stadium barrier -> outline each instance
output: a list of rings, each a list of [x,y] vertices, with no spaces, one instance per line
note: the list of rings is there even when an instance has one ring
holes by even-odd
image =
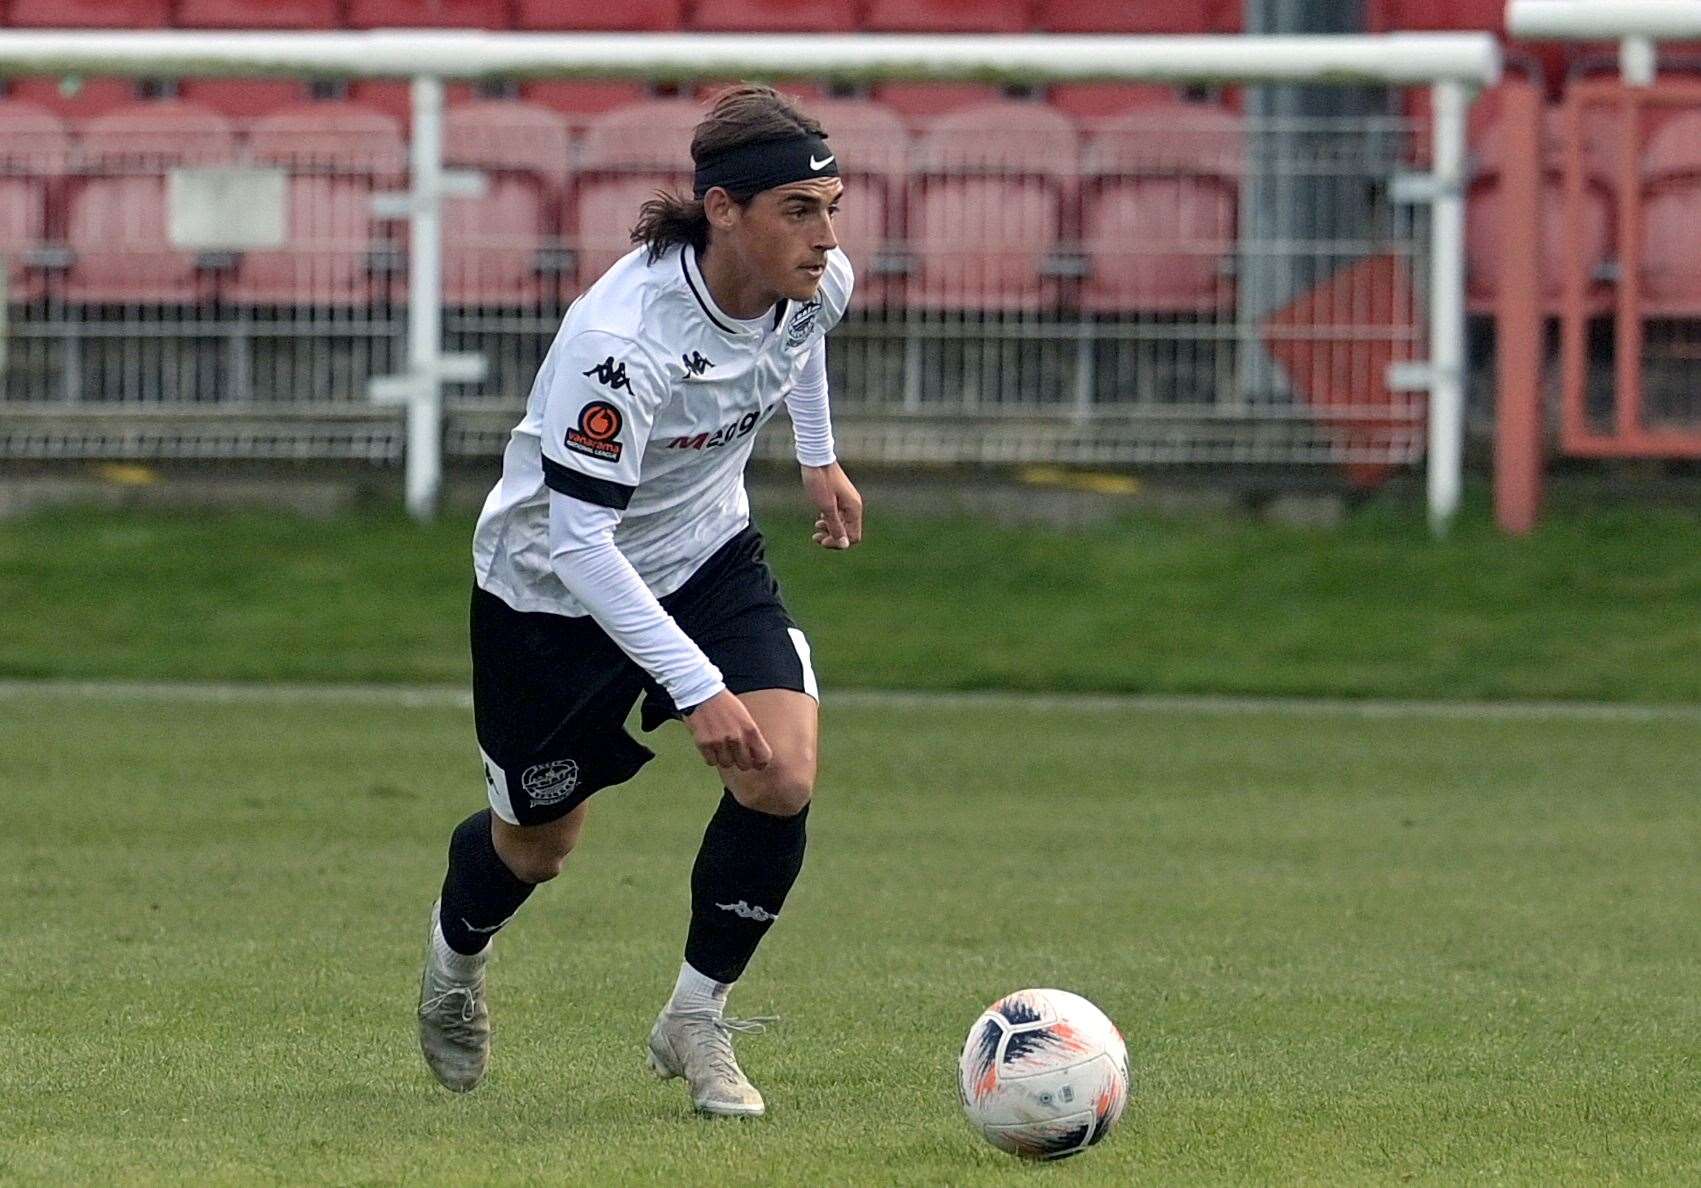
[[[677,185],[695,103],[645,99],[571,125],[533,103],[445,101],[446,79],[810,77],[831,82],[1086,84],[1296,82],[1429,86],[1432,127],[1404,117],[1300,118],[1241,114],[1226,105],[1163,99],[1110,118],[983,92],[961,109],[905,120],[888,105],[827,97],[815,103],[851,162],[841,234],[860,275],[858,308],[830,352],[843,453],[889,461],[1230,462],[1337,463],[1374,471],[1427,458],[1432,518],[1443,527],[1457,506],[1463,414],[1465,112],[1473,89],[1496,80],[1499,54],[1489,37],[730,37],[442,33],[298,34],[0,32],[0,71],[199,79],[267,75],[375,80],[409,75],[409,129],[371,103],[320,103],[231,116],[191,99],[157,101],[68,126],[28,104],[0,104],[0,234],[11,314],[0,452],[13,456],[405,458],[409,509],[431,514],[443,457],[497,452],[566,303],[620,252],[637,203],[659,185]],[[1299,202],[1338,204],[1308,237],[1269,220],[1269,208]],[[466,383],[479,394],[444,399],[444,385]]]
[[[1557,315],[1560,345],[1557,449],[1575,457],[1701,457],[1701,402],[1690,379],[1701,350],[1701,272],[1688,249],[1701,207],[1701,85],[1658,77],[1656,43],[1701,39],[1701,5],[1663,0],[1512,0],[1507,25],[1514,36],[1546,40],[1619,43],[1620,79],[1573,79],[1555,128],[1544,129],[1538,100],[1520,95],[1502,122],[1520,138],[1505,177],[1517,186],[1517,210],[1504,220],[1508,227],[1526,229],[1506,241],[1529,271],[1524,280],[1501,291],[1496,476],[1496,520],[1509,532],[1527,532],[1538,521],[1546,430],[1538,326],[1543,311]]]

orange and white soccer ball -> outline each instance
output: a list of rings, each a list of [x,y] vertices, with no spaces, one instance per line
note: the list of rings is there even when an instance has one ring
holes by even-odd
[[[1126,1105],[1130,1087],[1126,1047],[1121,1033],[1095,1005],[1076,994],[1054,989],[1026,989],[1005,996],[982,1013],[969,1032],[959,1062],[959,1088],[964,1109],[972,1125],[997,1148],[1031,1159],[1057,1159],[1073,1155],[1103,1140],[1115,1126]]]

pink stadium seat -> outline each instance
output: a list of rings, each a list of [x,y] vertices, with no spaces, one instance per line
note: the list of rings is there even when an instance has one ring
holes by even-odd
[[[581,129],[600,113],[642,101],[646,98],[646,88],[642,83],[614,80],[549,80],[523,84],[520,95],[526,102],[553,110],[564,116],[570,128]]]
[[[300,81],[281,79],[247,79],[207,78],[203,79],[184,79],[179,84],[179,96],[186,101],[210,108],[235,119],[244,120],[307,102],[309,93]]]
[[[308,103],[274,112],[255,121],[250,130],[250,152],[257,161],[283,166],[297,173],[333,173],[371,176],[398,181],[408,165],[399,122],[384,113],[350,103],[327,101]]]
[[[587,285],[632,247],[626,234],[635,222],[640,205],[661,188],[689,194],[692,174],[688,148],[695,125],[703,118],[704,108],[689,100],[653,100],[608,112],[596,118],[588,127],[581,145],[576,212],[563,223],[578,227],[579,279]]]
[[[20,27],[61,28],[146,28],[163,27],[169,23],[168,0],[12,0],[9,8],[7,24]]]
[[[1557,313],[1568,256],[1579,255],[1592,288],[1598,288],[1596,280],[1612,249],[1614,219],[1611,184],[1613,155],[1616,151],[1609,120],[1592,121],[1586,131],[1586,188],[1581,238],[1574,243],[1566,232],[1563,141],[1566,134],[1565,118],[1557,108],[1550,108],[1544,115],[1541,205],[1542,243],[1540,252],[1543,302],[1548,311]],[[1500,246],[1504,236],[1499,187],[1503,163],[1497,122],[1487,127],[1474,146],[1475,166],[1468,190],[1466,252],[1468,298],[1474,310],[1487,312],[1499,290]],[[1604,300],[1604,293],[1595,292],[1596,303]]]
[[[508,0],[348,0],[345,24],[355,29],[429,27],[505,29],[511,26]]]
[[[175,24],[186,28],[333,29],[339,26],[337,0],[177,0]]]
[[[82,127],[80,158],[89,175],[71,194],[67,238],[74,257],[65,285],[65,298],[76,303],[174,303],[194,301],[208,294],[212,279],[198,271],[196,255],[172,247],[167,230],[166,173],[173,166],[226,164],[236,160],[236,141],[228,122],[216,112],[183,102],[159,101],[130,107],[92,120]]]
[[[515,102],[482,101],[451,110],[445,118],[445,159],[451,166],[480,169],[487,174],[487,193],[478,199],[453,199],[445,209],[445,300],[460,305],[533,305],[553,278],[539,276],[538,253],[545,246],[544,231],[559,225],[558,209],[568,170],[569,141],[564,120],[549,110]]]
[[[875,85],[872,95],[878,102],[902,115],[913,123],[926,121],[945,113],[968,107],[1002,102],[1003,92],[992,84],[894,81]]]
[[[1701,112],[1690,110],[1668,120],[1650,140],[1643,158],[1645,195],[1644,220],[1643,292],[1650,312],[1694,316],[1701,313]]]
[[[671,31],[684,26],[684,0],[516,0],[516,27],[521,29],[593,31],[600,30]]]
[[[363,80],[353,82],[348,86],[347,103],[382,113],[396,122],[397,126],[405,130],[411,128],[412,112],[411,84],[405,81],[389,80]],[[473,84],[462,82],[448,82],[445,86],[445,107],[450,108],[473,101],[478,97]]]
[[[872,31],[933,32],[1023,32],[1029,28],[1029,0],[868,0],[862,28]]]
[[[893,248],[902,235],[908,163],[908,132],[897,114],[872,101],[856,99],[821,99],[808,102],[805,109],[822,123],[839,163],[844,190],[834,232],[856,271],[856,303],[864,307],[883,305],[897,294],[892,279],[875,271],[876,254]]]
[[[1079,121],[1093,121],[1123,115],[1140,108],[1173,103],[1178,99],[1174,88],[1157,84],[1103,83],[1056,84],[1049,89],[1048,100],[1050,104]]]
[[[1089,264],[1080,297],[1084,310],[1108,313],[1137,311],[1208,312],[1224,308],[1232,299],[1232,287],[1223,273],[1224,260],[1232,256],[1238,184],[1244,161],[1243,126],[1235,113],[1210,105],[1174,103],[1167,107],[1152,107],[1105,124],[1086,150],[1082,240]]]
[[[691,28],[705,31],[800,32],[849,32],[858,28],[856,0],[697,0],[692,9]]]
[[[11,80],[7,91],[12,98],[40,106],[66,118],[87,119],[135,104],[139,98],[135,83],[130,79],[102,78],[83,79],[73,78],[28,77]]]
[[[1064,232],[1063,209],[1078,180],[1077,134],[1067,117],[1043,105],[1011,101],[968,108],[939,117],[929,125],[917,144],[916,165],[919,179],[909,205],[908,239],[918,258],[918,269],[908,287],[909,301],[937,308],[1010,310],[1055,304],[1059,282],[1046,266]]]
[[[63,173],[70,151],[70,141],[65,122],[43,107],[21,101],[3,100],[0,104],[0,174],[35,178]]]
[[[1041,31],[1060,33],[1199,34],[1239,30],[1240,0],[1077,0],[1039,0],[1035,17],[1035,28]]]
[[[250,155],[257,161],[279,165],[290,171],[288,248],[245,253],[226,294],[236,301],[257,304],[362,305],[388,285],[371,277],[370,253],[375,244],[375,217],[370,209],[373,193],[401,185],[407,158],[397,122],[381,113],[346,103],[320,102],[289,109],[256,120],[250,134]]]

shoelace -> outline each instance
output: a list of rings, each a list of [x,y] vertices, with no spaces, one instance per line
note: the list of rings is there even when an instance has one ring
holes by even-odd
[[[420,1011],[421,1016],[434,1014],[441,1010],[449,1000],[458,996],[463,1000],[459,1014],[461,1023],[471,1023],[475,1015],[475,999],[471,987],[457,986],[444,991],[428,999],[421,1004]]]
[[[718,1017],[705,1013],[693,1013],[684,1017],[710,1025],[705,1055],[710,1066],[717,1072],[731,1079],[744,1079],[731,1047],[730,1033],[753,1034],[765,1032],[768,1026],[780,1022],[779,1016],[757,1016],[748,1018]]]

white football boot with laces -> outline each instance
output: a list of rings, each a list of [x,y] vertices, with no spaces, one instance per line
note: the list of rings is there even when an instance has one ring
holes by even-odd
[[[778,1021],[774,1016],[748,1019],[725,1018],[708,1011],[664,1011],[658,1017],[648,1038],[647,1055],[650,1069],[662,1080],[683,1077],[687,1082],[696,1111],[713,1116],[754,1117],[765,1114],[765,1100],[739,1067],[731,1046],[731,1032],[754,1033],[766,1030],[766,1025]]]
[[[426,1063],[437,1080],[448,1090],[465,1093],[476,1087],[485,1076],[490,1050],[490,1026],[485,995],[485,962],[481,959],[470,973],[453,969],[438,955],[435,938],[439,907],[436,903],[431,909],[418,1015],[420,1044]]]

